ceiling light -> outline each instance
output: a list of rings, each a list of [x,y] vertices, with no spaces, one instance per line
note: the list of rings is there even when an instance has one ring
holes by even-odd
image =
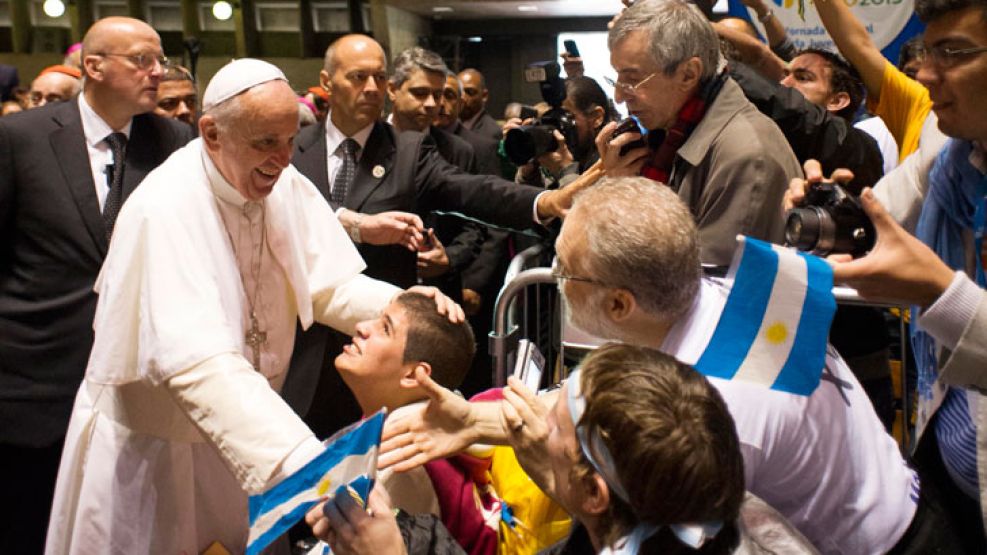
[[[233,8],[231,4],[225,0],[219,0],[213,4],[212,11],[213,16],[218,20],[223,21],[229,20],[232,16],[233,12]]]
[[[522,12],[534,12],[538,11],[538,7],[534,5],[520,5],[517,9]]]
[[[51,18],[57,18],[63,15],[65,11],[65,4],[60,0],[45,0],[42,7],[44,13]]]
[[[449,13],[454,11],[452,7],[444,6],[433,6],[432,9],[433,13]]]
[[[479,36],[472,36],[467,38],[467,41],[471,43],[481,43],[483,40],[483,38]]]

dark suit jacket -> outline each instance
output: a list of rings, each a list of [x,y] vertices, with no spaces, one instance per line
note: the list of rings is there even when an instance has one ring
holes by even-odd
[[[418,213],[423,216],[434,210],[457,212],[502,226],[520,229],[531,228],[534,224],[532,214],[535,197],[542,191],[536,188],[518,185],[494,176],[471,175],[462,172],[441,158],[433,140],[425,134],[414,132],[397,133],[386,123],[376,122],[358,164],[357,175],[344,203],[345,208],[368,214],[394,210]],[[332,362],[327,358],[328,328],[316,324],[307,332],[297,335],[290,371],[282,395],[301,414],[306,414],[319,372]],[[377,246],[362,244],[357,246],[368,266],[366,274],[404,288],[416,283],[416,255],[401,246]],[[324,125],[304,128],[297,137],[293,165],[314,183],[326,199],[330,198]],[[374,169],[379,166],[383,169],[382,177],[374,177]]]
[[[870,135],[823,108],[812,104],[798,91],[768,80],[744,64],[730,63],[730,76],[739,84],[747,98],[763,113],[772,119],[783,132],[800,164],[811,158],[820,161],[824,175],[828,175],[837,168],[847,168],[853,171],[854,178],[850,185],[850,191],[858,195],[864,186],[872,186],[883,176],[883,158],[877,143]]]
[[[18,71],[16,67],[4,64],[0,64],[0,101],[13,100],[12,95],[13,89],[19,85],[19,80]]]
[[[458,120],[447,131],[467,142],[473,149],[476,161],[476,173],[491,175],[501,175],[501,165],[497,152],[500,141],[479,134],[469,130]]]
[[[445,246],[447,255],[450,259],[451,273],[457,275],[476,258],[486,235],[481,226],[451,215],[440,215],[433,213],[426,220],[426,226],[436,226],[436,234]],[[472,146],[455,135],[431,126],[428,134],[435,143],[442,158],[463,172],[476,175],[476,158]],[[452,291],[455,299],[461,299],[461,291]],[[461,283],[449,285],[461,289]],[[440,286],[446,294],[450,293]],[[458,276],[454,281],[459,282]]]
[[[483,110],[482,114],[477,122],[471,130],[472,132],[499,142],[503,137],[502,129],[495,119]]]
[[[76,100],[49,105],[0,119],[0,223],[4,239],[0,248],[0,441],[35,447],[48,446],[64,437],[73,401],[86,368],[93,339],[92,325],[97,298],[92,288],[108,247]],[[186,124],[147,114],[134,117],[127,149],[123,196],[129,195],[145,175],[191,138],[191,128]]]

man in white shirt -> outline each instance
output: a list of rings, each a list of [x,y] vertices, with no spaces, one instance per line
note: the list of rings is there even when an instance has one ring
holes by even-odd
[[[289,164],[292,142],[298,131],[296,99],[281,70],[263,61],[242,58],[220,69],[204,93],[200,136],[151,173],[120,214],[119,229],[95,288],[100,298],[94,325],[96,337],[85,380],[78,391],[61,464],[46,548],[48,553],[201,553],[217,541],[229,552],[243,552],[247,537],[247,495],[265,491],[322,451],[322,444],[278,395],[290,360],[296,320],[307,328],[315,320],[349,333],[357,321],[374,316],[400,290],[362,275],[364,264],[318,191]],[[462,320],[462,311],[432,288],[423,288],[452,319]]]

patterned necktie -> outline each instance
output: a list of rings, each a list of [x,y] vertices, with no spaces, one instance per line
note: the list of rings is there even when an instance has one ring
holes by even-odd
[[[330,196],[334,208],[342,207],[348,190],[355,178],[356,170],[356,153],[360,145],[353,138],[347,138],[341,143],[340,147],[343,152],[343,162],[341,167],[336,176]]]
[[[112,233],[115,221],[122,205],[122,192],[124,169],[125,154],[127,139],[126,135],[122,133],[112,133],[103,140],[111,147],[113,155],[113,163],[110,167],[111,171],[109,178],[109,188],[102,213],[107,237],[109,239]]]

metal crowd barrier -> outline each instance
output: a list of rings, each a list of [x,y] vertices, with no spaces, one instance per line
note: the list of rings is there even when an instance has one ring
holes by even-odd
[[[556,284],[550,267],[523,268],[544,253],[543,246],[535,246],[525,250],[513,259],[505,278],[505,283],[496,300],[493,328],[489,335],[489,352],[493,359],[493,383],[496,388],[505,385],[508,375],[512,372],[519,339],[529,337],[526,332],[530,327],[527,317],[527,307],[517,307],[523,303],[525,294],[530,286],[541,284]],[[838,286],[832,289],[837,303],[842,305],[900,309],[899,319],[901,368],[900,390],[903,420],[902,431],[902,447],[907,453],[912,445],[909,430],[911,406],[907,375],[907,354],[908,334],[904,314],[908,307],[899,302],[864,300],[853,288]],[[562,305],[558,302],[559,307],[552,317],[561,322],[563,328],[558,349],[559,359],[563,361],[566,350],[590,350],[601,344],[598,338],[567,335]],[[546,357],[546,364],[551,365],[554,361]],[[519,313],[524,315],[522,321],[517,320]],[[565,376],[564,368],[558,375]]]

